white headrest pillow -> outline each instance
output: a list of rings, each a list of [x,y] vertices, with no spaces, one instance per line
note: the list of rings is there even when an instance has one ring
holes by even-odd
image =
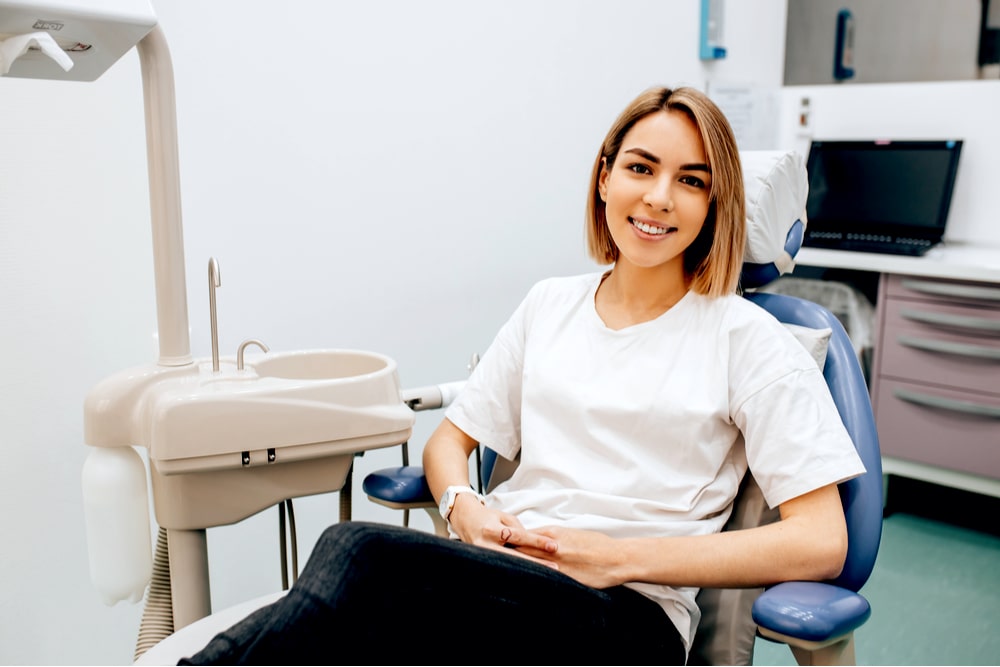
[[[807,222],[805,208],[808,191],[808,178],[804,159],[796,151],[742,151],[741,156],[746,194],[747,222],[747,241],[744,261],[757,264],[775,263],[783,274],[792,268],[792,259],[785,250],[786,237],[793,224],[800,219],[804,226]]]

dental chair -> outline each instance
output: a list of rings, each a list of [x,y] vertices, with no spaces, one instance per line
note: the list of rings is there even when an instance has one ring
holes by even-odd
[[[741,282],[745,295],[786,324],[823,367],[833,398],[868,472],[840,486],[849,533],[849,547],[844,571],[830,582],[787,582],[763,589],[702,589],[697,600],[703,614],[688,664],[751,665],[757,636],[789,645],[799,664],[855,664],[853,632],[870,617],[870,604],[858,593],[872,572],[881,536],[882,480],[878,443],[868,392],[854,348],[842,324],[825,308],[796,297],[752,291],[791,270],[804,233],[803,214],[807,185],[804,162],[796,153],[775,151],[742,153],[747,190],[749,241]],[[411,510],[427,510],[437,534],[447,535],[447,525],[439,515],[420,466],[409,465],[407,444],[402,445],[403,465],[371,472],[363,481],[362,488],[372,502],[404,511],[404,525]],[[153,646],[135,664],[175,664],[180,657],[193,654],[219,632],[285,593],[278,591],[212,614],[187,626]],[[725,530],[751,527],[777,520],[777,511],[768,508],[751,474],[744,479]],[[463,380],[403,391],[401,398],[413,411],[430,411],[447,407],[465,384]],[[515,470],[517,462],[505,459],[483,446],[474,461],[481,492],[490,490]],[[408,601],[399,601],[405,611]]]
[[[882,515],[882,471],[877,435],[867,386],[852,343],[841,322],[826,308],[798,297],[753,291],[791,270],[804,233],[803,215],[807,186],[805,167],[797,154],[777,152],[744,152],[742,156],[747,190],[749,241],[741,280],[744,296],[783,321],[820,364],[842,419],[866,467],[866,474],[839,485],[850,538],[844,570],[836,579],[826,582],[786,582],[762,589],[701,589],[697,601],[703,613],[688,664],[751,665],[756,637],[788,645],[799,665],[833,664],[856,665],[853,632],[870,618],[870,605],[859,592],[872,573],[881,537]],[[429,513],[437,534],[448,535],[447,524],[441,518],[419,466],[408,465],[406,459],[403,466],[378,470],[365,477],[362,487],[371,501],[407,512],[418,508]],[[751,474],[746,474],[725,531],[764,525],[778,519],[777,509],[769,509]],[[517,465],[483,446],[478,484],[480,492],[487,492],[509,476]],[[452,383],[435,392],[431,387],[406,397],[414,410],[444,408],[461,388]]]

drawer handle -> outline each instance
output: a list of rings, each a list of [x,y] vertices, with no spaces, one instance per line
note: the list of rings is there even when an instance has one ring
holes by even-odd
[[[1000,288],[952,284],[910,279],[905,279],[900,282],[903,287],[910,290],[927,294],[992,301],[1000,301]]]
[[[1000,332],[1000,319],[994,319],[978,317],[952,315],[948,314],[926,312],[908,309],[901,309],[900,314],[903,318],[913,321],[940,326],[955,327],[989,333]]]
[[[897,337],[898,343],[904,346],[935,352],[939,352],[953,355],[994,360],[1000,360],[1000,348],[994,348],[983,346],[920,338],[903,335]]]
[[[1000,407],[985,405],[968,401],[964,401],[928,395],[900,388],[893,388],[893,395],[897,398],[912,403],[925,406],[991,418],[1000,418]]]

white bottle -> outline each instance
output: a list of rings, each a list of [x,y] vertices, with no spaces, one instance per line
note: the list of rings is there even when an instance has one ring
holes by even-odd
[[[82,469],[82,483],[91,580],[103,602],[109,606],[126,599],[133,603],[141,601],[152,574],[152,554],[146,472],[142,459],[134,447],[92,447]]]

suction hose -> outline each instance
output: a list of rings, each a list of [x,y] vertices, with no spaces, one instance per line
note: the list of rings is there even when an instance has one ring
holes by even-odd
[[[168,545],[166,529],[159,527],[153,565],[153,570],[139,631],[134,657],[135,662],[149,649],[174,632]]]

